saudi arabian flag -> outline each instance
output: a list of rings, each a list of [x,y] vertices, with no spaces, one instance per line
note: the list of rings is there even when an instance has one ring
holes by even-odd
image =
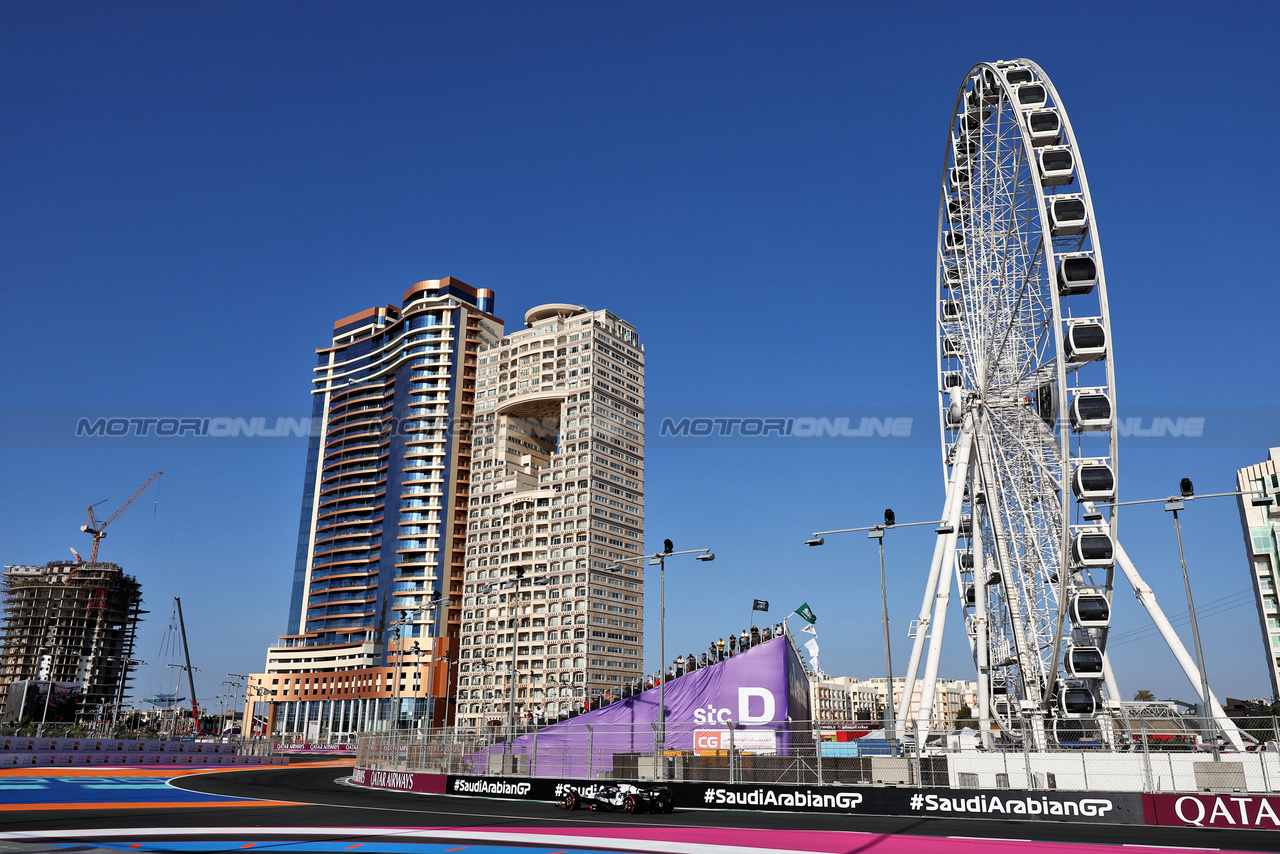
[[[809,606],[806,602],[797,608],[794,613],[800,616],[810,624],[816,623],[816,617]]]

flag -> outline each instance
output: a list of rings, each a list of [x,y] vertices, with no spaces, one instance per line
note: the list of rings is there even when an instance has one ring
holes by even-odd
[[[816,627],[811,624],[807,624],[800,630],[815,636],[816,638]]]
[[[812,624],[816,622],[816,617],[809,606],[806,602],[797,608],[794,613],[800,616],[809,623]]]
[[[757,611],[768,612],[769,608],[769,604],[767,600],[754,599],[752,610]]]
[[[812,638],[805,643],[804,646],[806,650],[813,659],[817,659],[819,652],[819,646],[816,638]]]

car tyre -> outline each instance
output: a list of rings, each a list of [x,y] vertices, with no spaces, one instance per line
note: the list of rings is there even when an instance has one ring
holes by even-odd
[[[565,792],[561,797],[560,802],[560,806],[566,810],[574,810],[578,808],[579,804],[579,799],[577,793],[571,789]]]
[[[634,795],[629,794],[625,796],[623,803],[624,812],[628,814],[635,814],[641,811],[639,799]]]

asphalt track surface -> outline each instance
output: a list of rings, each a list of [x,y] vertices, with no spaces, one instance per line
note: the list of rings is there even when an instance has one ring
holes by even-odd
[[[583,844],[559,849],[566,851],[682,851],[680,843],[628,844],[627,835],[690,840],[687,850],[701,848],[692,839],[719,845],[743,845],[744,831],[763,837],[797,831],[796,838],[823,839],[825,851],[861,852],[951,849],[963,840],[990,840],[988,845],[964,843],[965,849],[1015,851],[1042,848],[1035,842],[1249,851],[1280,851],[1280,832],[906,817],[894,817],[683,809],[668,815],[621,816],[617,814],[559,810],[549,803],[376,791],[343,784],[351,766],[257,768],[196,774],[175,780],[171,786],[204,795],[204,802],[152,804],[146,808],[47,809],[0,813],[0,852],[69,851],[217,851],[266,846],[282,850],[317,850],[267,842],[274,834],[323,843],[322,850],[407,851],[463,851],[440,845],[471,843],[470,849],[546,851],[564,845],[565,834],[581,836]],[[249,841],[219,842],[218,828],[250,829]],[[105,830],[135,828],[144,842],[124,845],[122,834]],[[558,843],[538,844],[538,834],[560,834]],[[832,843],[839,833],[849,833],[848,844]],[[186,841],[166,848],[161,841],[167,837]],[[590,844],[605,835],[613,837],[611,845]],[[255,799],[241,804],[225,803],[232,798]],[[501,844],[474,845],[482,838]],[[432,829],[414,835],[410,828]]]

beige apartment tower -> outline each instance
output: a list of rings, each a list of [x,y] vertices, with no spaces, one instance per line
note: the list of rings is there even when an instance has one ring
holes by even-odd
[[[536,306],[525,314],[526,327],[477,353],[476,399],[456,701],[457,726],[472,729],[504,725],[513,709],[516,722],[555,717],[600,695],[618,696],[624,684],[642,679],[644,608],[644,352],[634,327],[607,311],[566,304]]]
[[[1267,461],[1240,469],[1237,474],[1238,502],[1246,550],[1250,564],[1250,575],[1256,599],[1268,672],[1272,687],[1272,700],[1280,699],[1280,604],[1276,585],[1280,582],[1280,567],[1277,562],[1280,555],[1276,534],[1280,529],[1280,447],[1272,447]]]

